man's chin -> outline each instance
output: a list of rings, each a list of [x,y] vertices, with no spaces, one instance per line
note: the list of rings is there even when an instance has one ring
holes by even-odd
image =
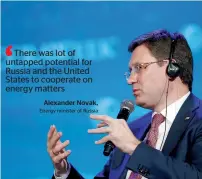
[[[136,105],[141,107],[144,106],[145,102],[141,99],[139,98],[141,97],[136,97],[135,104],[136,102]]]
[[[135,101],[136,105],[143,108],[149,108],[149,107],[146,101],[139,97],[137,97]]]
[[[154,108],[150,105],[149,105],[147,101],[143,100],[137,99],[135,102],[137,106],[141,107],[142,108],[148,109],[152,109]]]

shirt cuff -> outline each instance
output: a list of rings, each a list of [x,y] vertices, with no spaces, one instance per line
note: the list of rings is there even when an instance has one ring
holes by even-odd
[[[65,174],[61,174],[61,176],[56,176],[55,171],[54,169],[54,175],[55,179],[67,179],[70,173],[71,169],[71,165],[68,163],[67,163],[69,166],[67,172]]]

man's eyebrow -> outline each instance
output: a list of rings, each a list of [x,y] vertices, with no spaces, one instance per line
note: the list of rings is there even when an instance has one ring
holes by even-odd
[[[141,63],[136,62],[135,63],[131,63],[129,66],[129,70],[130,69],[135,66],[139,65]]]

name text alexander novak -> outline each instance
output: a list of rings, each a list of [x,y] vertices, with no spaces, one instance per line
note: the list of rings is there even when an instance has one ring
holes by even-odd
[[[72,101],[70,100],[60,101],[46,100],[44,101],[44,105],[87,105],[91,106],[98,105],[96,101],[94,100],[84,101],[86,100],[76,100]]]

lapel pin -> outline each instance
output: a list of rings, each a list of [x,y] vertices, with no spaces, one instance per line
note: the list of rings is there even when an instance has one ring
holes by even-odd
[[[186,117],[185,120],[191,119],[190,118],[190,117]]]

